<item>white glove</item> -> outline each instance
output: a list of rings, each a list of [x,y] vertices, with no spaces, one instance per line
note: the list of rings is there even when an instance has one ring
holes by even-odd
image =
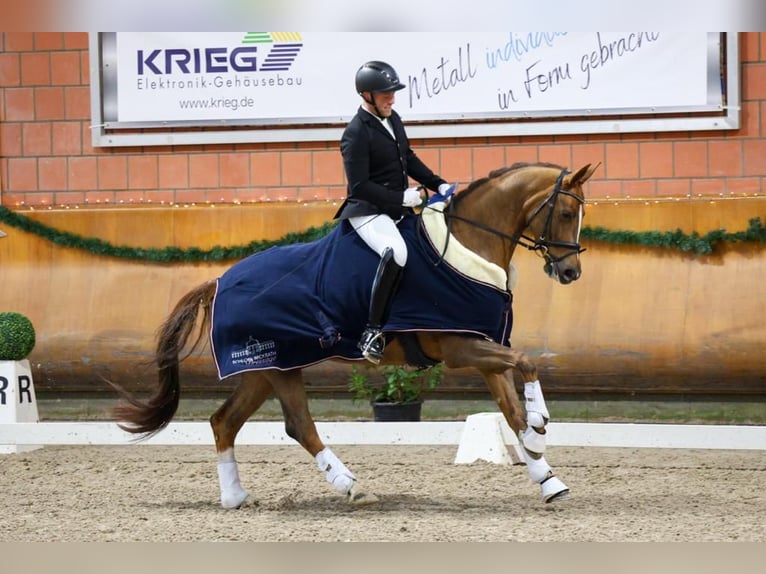
[[[419,206],[422,202],[420,191],[416,188],[407,188],[404,192],[402,205],[406,207],[415,207]]]
[[[443,196],[448,197],[453,194],[457,187],[457,183],[451,184],[447,183],[443,183],[438,186],[438,193]]]

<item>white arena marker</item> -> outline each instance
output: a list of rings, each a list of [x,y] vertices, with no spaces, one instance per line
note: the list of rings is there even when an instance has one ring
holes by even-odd
[[[459,464],[470,464],[478,460],[482,460],[498,464],[523,464],[523,458],[519,450],[520,446],[518,441],[501,413],[487,412],[468,416],[464,425],[454,463]]]
[[[18,423],[35,423],[39,421],[37,403],[29,360],[25,359],[20,361],[0,361],[0,424],[7,423],[13,424]],[[0,435],[0,454],[14,453],[31,451],[41,447],[41,444],[29,444],[5,443]]]

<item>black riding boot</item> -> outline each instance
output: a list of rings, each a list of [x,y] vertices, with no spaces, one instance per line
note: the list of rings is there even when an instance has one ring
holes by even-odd
[[[373,284],[367,326],[361,337],[358,347],[366,359],[374,364],[378,364],[382,358],[385,347],[385,337],[381,330],[383,324],[387,317],[393,297],[398,287],[402,274],[403,268],[396,263],[393,257],[393,252],[392,248],[386,248],[379,264]]]

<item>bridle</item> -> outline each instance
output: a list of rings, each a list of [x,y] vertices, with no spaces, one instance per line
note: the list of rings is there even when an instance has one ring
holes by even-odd
[[[557,263],[570,256],[577,255],[586,250],[579,244],[579,237],[584,199],[567,190],[562,188],[563,177],[572,172],[564,168],[558,177],[553,190],[531,214],[521,234],[508,234],[471,219],[460,216],[454,213],[455,201],[450,202],[444,212],[447,229],[447,243],[451,234],[451,221],[459,220],[514,243],[536,253],[544,258],[547,267]],[[557,199],[561,195],[566,195],[575,199],[580,205],[580,221],[578,227],[577,242],[554,241],[550,239],[553,216]],[[543,230],[538,238],[534,238],[524,233],[538,216],[546,217]],[[553,257],[549,250],[550,247],[570,249],[559,257]],[[448,245],[445,244],[444,253]]]

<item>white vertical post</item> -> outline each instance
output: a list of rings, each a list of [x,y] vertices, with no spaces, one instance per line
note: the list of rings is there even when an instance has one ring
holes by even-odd
[[[39,417],[32,375],[29,361],[25,359],[20,361],[0,361],[0,423],[20,423],[39,422]],[[0,454],[24,452],[41,448],[41,445],[9,445],[0,444]]]

